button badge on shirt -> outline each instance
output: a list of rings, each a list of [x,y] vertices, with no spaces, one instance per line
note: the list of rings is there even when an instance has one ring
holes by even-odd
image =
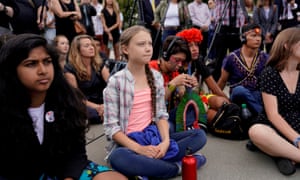
[[[45,116],[46,121],[49,122],[54,122],[55,118],[54,117],[54,112],[52,111],[48,111]]]

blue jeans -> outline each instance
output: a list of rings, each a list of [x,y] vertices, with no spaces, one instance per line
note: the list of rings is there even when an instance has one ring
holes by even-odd
[[[248,105],[247,106],[252,113],[259,114],[263,110],[261,93],[258,90],[252,91],[248,89],[243,86],[237,86],[233,88],[231,92],[230,98],[232,102],[237,104],[240,105],[244,103]]]
[[[163,30],[162,35],[162,44],[163,44],[166,38],[171,35],[176,35],[176,34],[178,31],[174,29],[175,30]]]
[[[175,140],[178,144],[179,148],[179,152],[174,158],[167,160],[169,161],[158,159],[150,158],[143,155],[138,154],[129,149],[125,147],[117,147],[111,154],[109,158],[110,163],[113,169],[122,173],[127,176],[144,176],[164,179],[169,178],[175,177],[178,173],[179,169],[175,162],[181,161],[185,154],[186,148],[190,147],[192,151],[191,153],[194,153],[201,149],[206,143],[206,135],[203,129],[194,129],[193,130],[185,131],[171,134],[170,138]]]

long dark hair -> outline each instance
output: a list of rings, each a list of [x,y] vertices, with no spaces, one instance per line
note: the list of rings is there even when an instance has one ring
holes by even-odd
[[[48,89],[45,102],[46,106],[51,107],[55,114],[54,136],[57,136],[54,151],[59,151],[70,148],[69,144],[75,141],[84,141],[86,126],[86,109],[83,103],[83,96],[68,84],[64,77],[58,62],[58,54],[54,47],[48,46],[46,39],[38,35],[30,34],[21,34],[9,40],[0,50],[0,99],[0,129],[10,133],[10,136],[15,136],[14,139],[21,138],[19,131],[29,132],[28,128],[21,125],[30,117],[27,111],[31,103],[31,99],[26,88],[24,86],[20,81],[17,74],[17,67],[21,62],[27,58],[31,50],[37,47],[44,47],[45,49],[52,59],[54,70],[54,79],[49,89]]]

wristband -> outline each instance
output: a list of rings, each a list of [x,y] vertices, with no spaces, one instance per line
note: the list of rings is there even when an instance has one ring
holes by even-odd
[[[171,84],[168,84],[168,88],[172,93],[176,88],[176,86]]]
[[[295,145],[298,149],[299,147],[298,145],[300,141],[300,136],[299,136],[293,141],[294,147]]]

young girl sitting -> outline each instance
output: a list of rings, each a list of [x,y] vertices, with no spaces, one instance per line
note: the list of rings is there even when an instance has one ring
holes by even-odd
[[[121,53],[127,59],[128,63],[126,67],[109,78],[108,84],[103,93],[104,97],[104,128],[108,139],[112,141],[110,153],[108,157],[111,165],[114,169],[129,177],[138,176],[164,179],[174,177],[181,173],[181,160],[184,156],[187,148],[191,148],[191,153],[195,153],[201,149],[206,143],[206,137],[205,132],[201,129],[197,129],[176,133],[169,134],[168,115],[166,108],[164,99],[165,93],[163,78],[160,72],[149,68],[149,62],[152,56],[153,49],[151,36],[148,30],[141,26],[133,26],[124,30],[120,38]],[[194,155],[197,159],[197,167],[202,166],[206,161],[204,155]]]
[[[23,34],[9,40],[1,49],[0,64],[0,139],[1,143],[0,154],[0,179],[18,180],[23,179],[43,179],[52,180],[56,179],[73,180],[77,179],[84,180],[92,179],[96,180],[101,179],[127,179],[122,175],[113,171],[107,167],[98,165],[88,160],[85,147],[86,118],[87,120],[86,109],[82,96],[66,82],[58,62],[58,56],[55,51],[47,46],[47,40],[40,36],[31,34]]]

